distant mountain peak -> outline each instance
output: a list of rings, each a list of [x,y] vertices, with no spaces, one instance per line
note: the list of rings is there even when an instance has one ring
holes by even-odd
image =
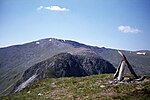
[[[115,67],[117,67],[121,59],[117,52],[117,50],[102,47],[102,48],[94,46],[87,45],[85,44],[70,40],[57,39],[53,38],[45,38],[47,39],[43,39],[27,43],[20,45],[15,45],[3,48],[0,48],[0,95],[8,94],[13,89],[14,85],[18,80],[22,78],[24,72],[31,67],[38,63],[41,64],[40,62],[47,61],[47,59],[54,57],[56,55],[63,53],[67,53],[72,54],[70,55],[74,57],[77,56],[85,59],[87,58],[92,59],[96,59],[97,56],[100,59],[104,59],[104,60],[109,62]],[[130,63],[137,74],[150,74],[150,66],[149,68],[150,62],[150,51],[146,50],[138,51],[129,51],[121,50],[125,55]],[[138,52],[142,53],[142,54],[135,54]],[[145,55],[143,55],[143,52],[147,52],[146,53]]]

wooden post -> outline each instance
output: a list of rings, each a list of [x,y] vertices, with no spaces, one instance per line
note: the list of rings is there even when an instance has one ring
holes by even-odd
[[[125,61],[123,60],[120,67],[119,73],[117,79],[118,77],[118,81],[122,81],[123,80],[123,76],[125,67]]]
[[[138,76],[137,76],[129,62],[128,62],[126,57],[125,56],[122,52],[118,50],[118,52],[126,63],[131,73],[132,74],[133,74],[135,78],[138,78]]]
[[[118,50],[118,52],[121,56],[123,58],[119,64],[119,65],[115,74],[114,75],[114,79],[118,78],[117,79],[118,81],[122,81],[123,79],[123,77],[125,66],[126,63],[131,73],[132,74],[133,74],[135,78],[139,78],[138,77],[132,68],[132,67],[129,62],[128,62],[126,57],[125,56],[122,52]]]
[[[117,68],[116,73],[114,74],[114,78],[115,80],[118,76],[121,64],[123,60],[119,63],[119,64]]]

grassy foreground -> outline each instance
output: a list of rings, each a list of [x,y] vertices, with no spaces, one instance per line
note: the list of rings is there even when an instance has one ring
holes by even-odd
[[[79,77],[59,78],[49,78],[41,80],[38,82],[36,82],[32,85],[28,87],[20,92],[16,93],[1,97],[0,100],[117,100],[150,100],[150,81],[145,82],[141,83],[137,83],[121,84],[111,85],[113,84],[108,83],[108,81],[113,79],[111,74],[102,74],[100,75],[96,75],[84,77]]]

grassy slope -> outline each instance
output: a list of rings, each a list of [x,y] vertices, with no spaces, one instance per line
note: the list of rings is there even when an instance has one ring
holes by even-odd
[[[135,84],[135,83],[115,85],[108,84],[108,81],[112,79],[112,75],[110,74],[102,74],[100,75],[96,75],[84,77],[79,77],[59,78],[50,78],[44,79],[40,81],[35,83],[31,86],[28,87],[20,92],[8,95],[8,96],[1,97],[0,100],[23,100],[49,100],[53,99],[62,100],[99,100],[99,99],[106,100],[118,99],[125,100],[131,99],[132,100],[150,100],[150,82],[146,82],[139,84]]]

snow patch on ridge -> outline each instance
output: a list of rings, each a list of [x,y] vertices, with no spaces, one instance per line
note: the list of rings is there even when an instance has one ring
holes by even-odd
[[[34,79],[38,76],[36,74],[32,76],[27,80],[18,86],[16,90],[14,91],[16,92],[20,91],[30,84],[30,83],[34,81]]]
[[[146,52],[138,52],[135,54],[142,55],[146,55]]]
[[[36,42],[36,44],[40,44],[40,42]]]
[[[52,39],[49,39],[49,41],[52,41]]]

